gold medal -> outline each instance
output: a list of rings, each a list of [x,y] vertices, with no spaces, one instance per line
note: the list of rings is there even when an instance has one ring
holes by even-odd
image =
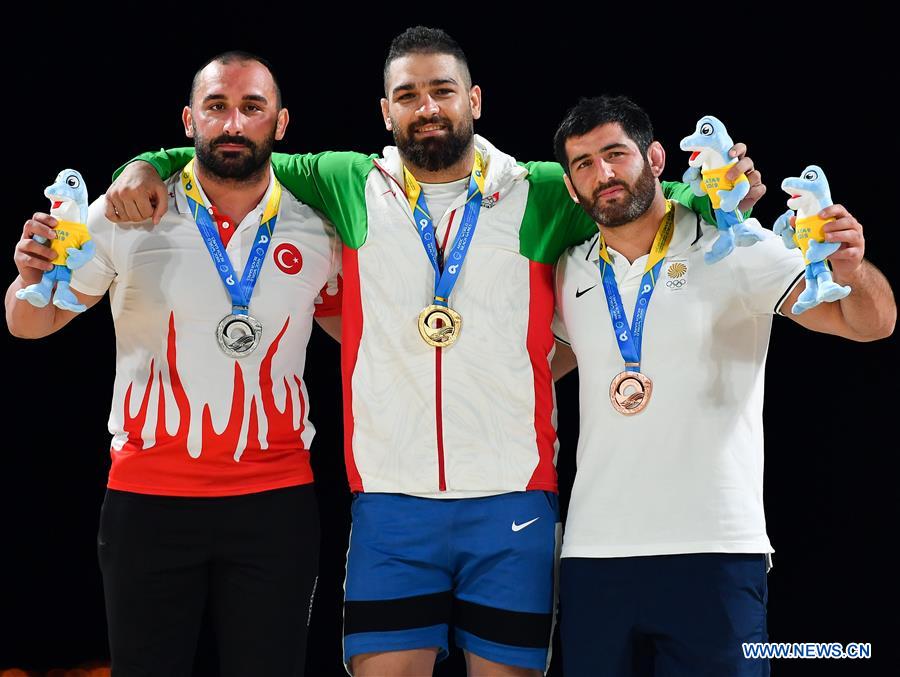
[[[640,372],[628,371],[623,371],[612,380],[609,393],[612,406],[623,415],[631,415],[639,413],[645,409],[651,397],[653,385],[651,380]]]
[[[430,305],[421,311],[418,318],[418,326],[419,332],[425,342],[434,347],[448,347],[456,341],[460,333],[462,321],[461,316],[455,311],[448,307],[436,305]]]

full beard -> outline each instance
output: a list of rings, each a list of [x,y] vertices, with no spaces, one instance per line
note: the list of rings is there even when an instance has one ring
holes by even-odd
[[[410,125],[406,132],[401,132],[398,125],[393,125],[393,136],[399,151],[405,160],[417,167],[433,172],[448,168],[460,161],[473,142],[473,123],[471,119],[463,120],[458,129],[445,119],[435,117],[428,121]],[[448,132],[447,136],[415,140],[414,133],[420,127],[429,124],[444,124]]]
[[[615,179],[596,188],[591,198],[586,197],[579,194],[579,201],[584,206],[595,222],[611,228],[621,226],[634,221],[645,213],[650,207],[655,196],[656,184],[656,179],[652,173],[649,163],[645,161],[641,174],[633,185],[629,186],[624,180]],[[628,193],[621,198],[604,204],[598,194],[614,186],[622,186]]]
[[[219,179],[240,182],[246,182],[257,178],[267,170],[275,140],[274,131],[258,145],[247,138],[223,135],[210,140],[196,136],[195,150],[198,161],[209,174]],[[218,151],[217,146],[225,144],[243,144],[250,151]]]

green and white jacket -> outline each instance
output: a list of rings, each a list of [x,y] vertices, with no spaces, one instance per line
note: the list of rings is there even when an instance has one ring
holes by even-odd
[[[550,361],[555,347],[551,326],[554,305],[553,266],[565,249],[596,234],[596,225],[568,196],[560,164],[547,162],[519,163],[477,135],[474,142],[486,161],[486,183],[477,228],[449,304],[464,318],[461,336],[451,347],[435,348],[425,343],[417,331],[418,314],[433,301],[434,271],[424,251],[405,192],[402,163],[396,147],[386,147],[382,157],[345,152],[273,156],[273,166],[281,183],[302,201],[323,212],[335,226],[343,242],[342,370],[346,465],[351,491],[403,493],[438,498],[468,497],[526,490],[556,491],[556,408]],[[141,155],[166,178],[190,159],[192,148]],[[712,219],[707,198],[695,198],[686,184],[663,184],[666,195]],[[453,241],[465,198],[464,192],[447,212]]]

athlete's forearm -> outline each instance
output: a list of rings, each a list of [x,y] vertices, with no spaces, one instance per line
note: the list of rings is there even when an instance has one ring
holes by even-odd
[[[869,341],[884,338],[892,334],[895,326],[897,310],[893,292],[885,276],[873,265],[864,259],[860,266],[851,274],[834,279],[838,283],[851,286],[852,292],[839,302],[844,322],[854,335],[849,337],[861,341]]]
[[[183,147],[174,149],[146,152],[133,158],[114,171],[113,180],[117,179],[128,165],[136,161],[143,161],[149,163],[155,168],[161,179],[165,180],[188,163],[194,154],[194,149],[190,147]]]
[[[27,286],[19,275],[7,290],[5,300],[6,322],[11,335],[21,338],[32,339],[41,338],[53,333],[55,329],[57,308],[51,303],[42,308],[37,308],[27,301],[18,299],[14,294]]]

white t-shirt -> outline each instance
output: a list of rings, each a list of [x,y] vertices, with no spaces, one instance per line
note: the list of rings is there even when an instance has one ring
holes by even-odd
[[[189,211],[178,173],[169,183],[169,209],[160,223],[115,225],[104,218],[105,197],[101,197],[90,208],[88,226],[98,251],[93,259],[73,274],[72,287],[88,295],[109,294],[116,335],[116,374],[109,423],[112,440],[109,487],[137,493],[192,496],[219,496],[243,494],[312,482],[308,451],[315,430],[309,422],[309,398],[302,378],[315,305],[322,301],[323,287],[338,274],[341,250],[330,225],[284,190],[279,215],[249,307],[250,314],[262,323],[261,341],[254,352],[239,360],[227,356],[217,344],[216,326],[231,310],[231,299]],[[255,243],[264,207],[275,179],[271,171],[269,188],[259,205],[238,225],[225,250],[240,277]]]
[[[462,209],[452,223],[446,218],[448,209],[457,199],[466,194],[470,178],[465,178],[450,182],[437,184],[427,183],[420,183],[436,231],[435,236],[439,246],[446,242],[448,248],[452,247],[454,237],[462,218]],[[451,232],[447,233],[447,227],[451,227]]]
[[[556,333],[571,344],[578,358],[580,385],[580,434],[577,452],[577,467],[563,543],[562,557],[615,557],[706,552],[757,553],[773,552],[766,533],[763,505],[763,425],[764,368],[773,314],[804,272],[800,251],[785,249],[780,239],[767,230],[761,243],[738,249],[717,264],[707,265],[702,258],[718,233],[683,206],[676,206],[676,229],[646,314],[641,371],[653,381],[653,393],[645,411],[628,417],[613,409],[609,397],[610,381],[625,368],[613,330],[598,269],[598,237],[570,250],[558,263],[556,281],[557,305]],[[625,313],[630,323],[647,256],[630,262],[610,248]]]

